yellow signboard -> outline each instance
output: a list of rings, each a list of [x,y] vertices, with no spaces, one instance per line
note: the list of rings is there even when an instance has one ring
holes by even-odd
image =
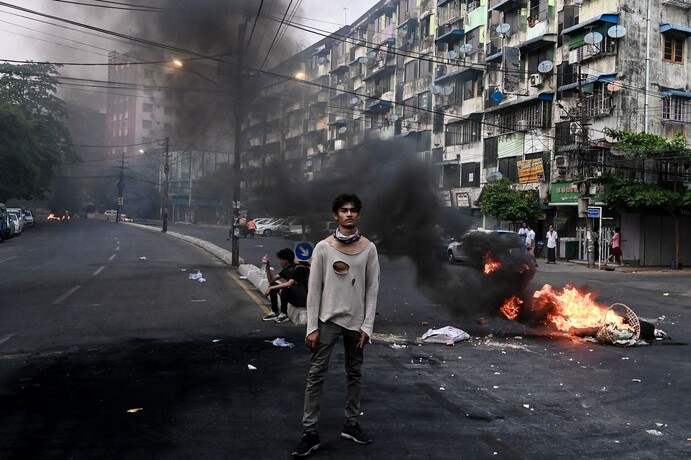
[[[518,175],[519,183],[523,184],[539,182],[544,182],[545,178],[544,174],[543,161],[542,159],[533,159],[529,160],[521,160],[517,162]]]

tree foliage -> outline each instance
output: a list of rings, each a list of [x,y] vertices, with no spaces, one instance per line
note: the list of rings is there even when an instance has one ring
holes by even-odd
[[[515,190],[508,179],[502,178],[500,180],[486,184],[483,190],[481,200],[479,205],[484,214],[493,216],[504,221],[509,221],[515,224],[522,221],[531,221],[535,220],[541,216],[543,211],[537,198],[533,193],[523,191]]]
[[[636,133],[629,131],[621,131],[608,128],[605,128],[603,132],[617,140],[616,148],[621,149],[628,158],[654,158],[663,155],[667,155],[671,152],[677,152],[687,156],[691,154],[686,145],[686,140],[682,134],[678,133],[672,140],[668,140],[663,137],[649,133],[641,132]]]
[[[72,149],[71,137],[65,122],[67,115],[65,103],[56,96],[58,68],[53,64],[31,63],[18,65],[0,64],[0,116],[3,120],[0,124],[0,166],[4,174],[0,180],[0,200],[6,200],[11,197],[22,198],[43,198],[51,181],[53,167],[63,163],[76,162],[77,158]]]

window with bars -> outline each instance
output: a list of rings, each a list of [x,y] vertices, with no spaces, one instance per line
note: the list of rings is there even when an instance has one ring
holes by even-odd
[[[605,83],[595,83],[593,86],[593,93],[586,97],[584,107],[586,117],[595,117],[607,115],[611,114],[612,104],[612,100],[611,96],[605,87]]]
[[[549,128],[551,125],[551,101],[545,101],[541,100],[537,102],[503,110],[488,116],[488,124],[494,126],[499,130],[493,134],[503,134],[516,131],[523,131],[534,128]]]
[[[445,144],[446,146],[467,144],[480,141],[481,137],[481,124],[476,121],[469,120],[461,122],[449,124],[447,125],[445,135]]]
[[[686,98],[675,96],[668,96],[662,100],[663,105],[662,108],[662,117],[663,121],[669,121],[685,123],[691,123],[691,98]]]

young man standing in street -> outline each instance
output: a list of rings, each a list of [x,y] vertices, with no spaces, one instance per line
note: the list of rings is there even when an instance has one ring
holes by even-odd
[[[558,239],[559,238],[557,232],[554,230],[553,225],[549,225],[549,229],[546,235],[547,241],[547,254],[548,264],[556,264],[556,251]]]
[[[360,234],[357,227],[362,206],[360,199],[354,194],[342,194],[335,198],[332,204],[333,217],[338,223],[337,232],[316,244],[313,254],[307,301],[308,324],[305,344],[313,352],[306,386],[303,417],[303,434],[300,444],[292,454],[303,458],[319,448],[318,423],[323,385],[334,345],[342,336],[345,350],[346,393],[345,418],[341,437],[363,445],[372,442],[359,426],[361,380],[364,348],[371,336],[376,310],[380,271],[377,251],[375,245]]]
[[[276,253],[282,270],[276,275],[273,274],[267,257],[265,270],[267,278],[270,284],[263,294],[271,299],[272,311],[263,318],[263,321],[274,321],[278,323],[289,321],[287,314],[288,302],[297,307],[305,308],[307,293],[307,285],[310,269],[305,266],[295,264],[295,253],[289,248],[283,248]],[[279,312],[278,299],[279,295],[281,303]],[[279,283],[279,279],[286,281]]]

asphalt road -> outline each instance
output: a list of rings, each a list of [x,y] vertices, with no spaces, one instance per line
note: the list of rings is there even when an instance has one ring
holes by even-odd
[[[106,222],[77,221],[66,224],[43,224],[0,246],[0,387],[0,459],[155,459],[288,458],[299,437],[302,397],[310,353],[301,346],[304,327],[261,323],[261,306],[247,285],[201,250],[168,235]],[[540,266],[531,286],[572,284],[593,289],[602,303],[623,302],[670,334],[672,340],[631,348],[610,347],[532,329],[498,318],[480,326],[470,317],[460,318],[454,309],[430,300],[415,287],[413,267],[408,260],[382,258],[382,292],[375,329],[378,334],[365,352],[362,425],[375,441],[366,447],[339,438],[343,401],[343,353],[337,349],[326,388],[320,431],[323,447],[313,458],[351,459],[488,458],[690,458],[687,400],[691,392],[688,342],[691,296],[688,273],[641,273],[601,272],[567,264]],[[473,339],[451,346],[415,343],[425,329],[449,324],[468,330]],[[290,243],[279,239],[241,240],[241,255],[251,262]],[[185,233],[210,232],[206,239],[229,249],[225,229],[186,225]],[[274,347],[270,342],[278,336],[298,345],[291,349]],[[199,267],[208,282],[189,281],[186,274]],[[448,267],[459,279],[470,276],[466,267]],[[170,231],[182,231],[183,226],[172,225]]]

